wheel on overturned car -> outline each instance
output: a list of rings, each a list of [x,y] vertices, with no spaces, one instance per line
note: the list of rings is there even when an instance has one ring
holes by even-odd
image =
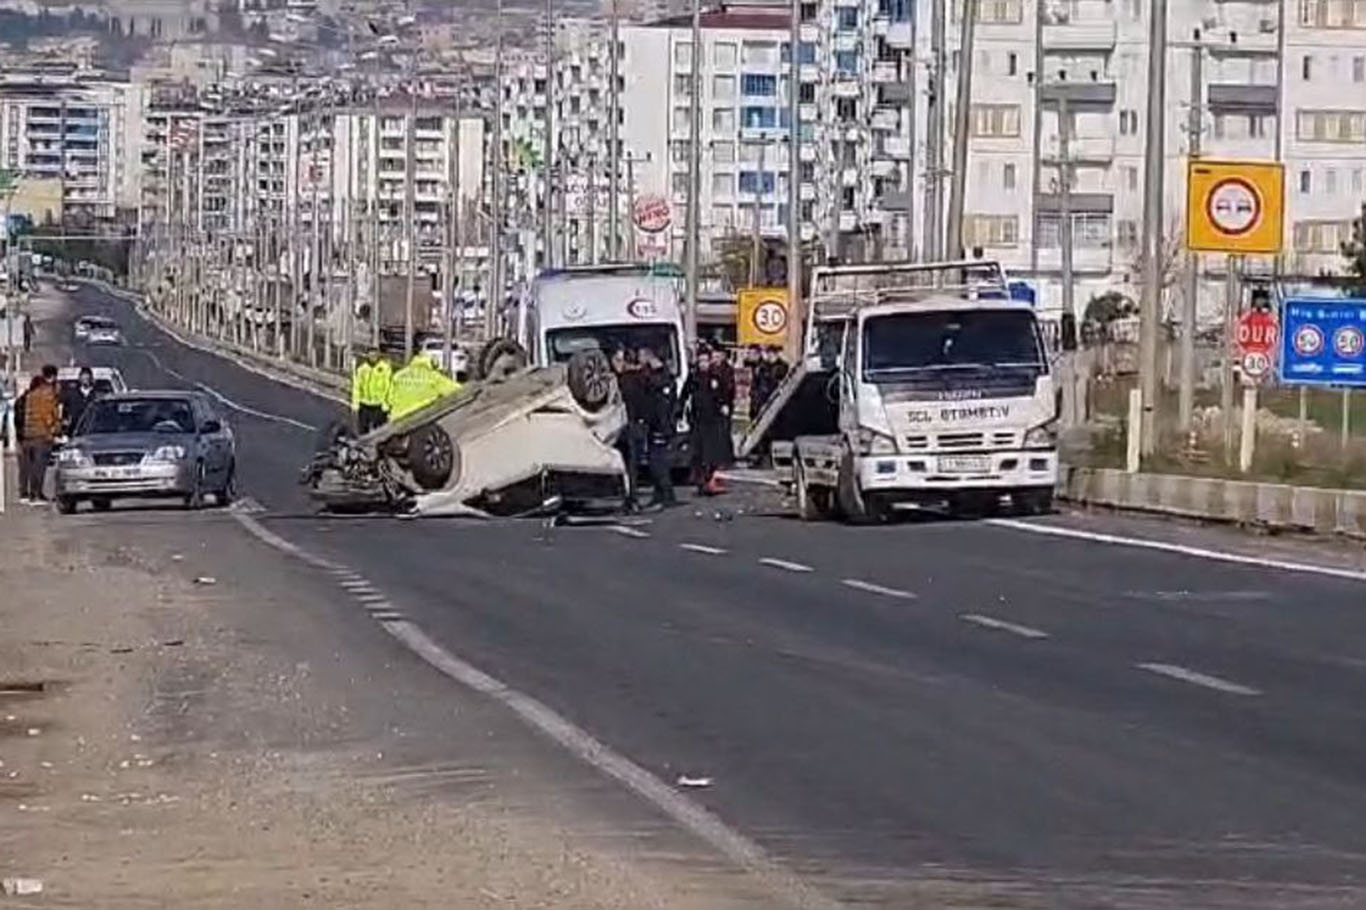
[[[435,490],[443,488],[457,471],[459,456],[458,448],[447,432],[436,422],[416,428],[408,437],[407,462],[409,471],[420,486],[426,490]]]
[[[567,378],[570,391],[576,402],[587,411],[595,412],[606,406],[611,399],[616,380],[609,359],[599,350],[577,351],[569,360],[567,366]]]
[[[517,341],[507,338],[498,338],[490,341],[479,350],[473,362],[474,378],[481,381],[499,381],[525,368],[528,362],[527,352]]]

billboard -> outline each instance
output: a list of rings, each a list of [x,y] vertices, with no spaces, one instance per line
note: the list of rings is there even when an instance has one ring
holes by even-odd
[[[1366,386],[1366,359],[1363,355],[1363,342],[1366,338],[1366,299],[1288,298],[1282,304],[1280,347],[1280,379],[1286,384],[1337,386]]]

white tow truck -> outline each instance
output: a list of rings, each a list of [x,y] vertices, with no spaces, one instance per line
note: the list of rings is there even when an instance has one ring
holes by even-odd
[[[986,513],[1006,502],[1018,512],[1050,510],[1058,471],[1056,428],[1058,406],[1049,347],[1031,302],[1018,300],[999,263],[973,260],[962,262],[841,266],[814,269],[809,293],[804,356],[750,428],[737,453],[746,458],[769,446],[780,480],[792,490],[802,520],[841,517],[853,523],[880,521],[900,510],[935,508],[958,514]],[[1075,321],[1065,318],[1057,335],[1061,348],[1075,348]]]

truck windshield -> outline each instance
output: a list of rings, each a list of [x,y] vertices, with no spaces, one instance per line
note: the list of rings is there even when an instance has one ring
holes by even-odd
[[[1033,313],[1022,310],[958,310],[895,314],[868,318],[863,327],[863,372],[868,379],[903,377],[907,374],[966,372],[1026,371],[1035,376],[1046,369]]]
[[[678,342],[676,325],[669,323],[639,323],[626,325],[621,324],[573,327],[554,329],[546,332],[551,363],[565,363],[578,351],[597,349],[608,355],[618,349],[637,352],[642,348],[650,348],[669,368],[674,375],[678,376]]]

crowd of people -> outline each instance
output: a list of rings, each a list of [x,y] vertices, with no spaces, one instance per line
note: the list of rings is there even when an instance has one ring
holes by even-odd
[[[75,385],[64,393],[59,387],[57,367],[48,363],[32,378],[28,388],[17,399],[14,406],[14,425],[18,443],[20,503],[37,505],[46,502],[44,487],[54,448],[62,438],[74,435],[89,404],[101,394],[94,381],[93,371],[88,367],[81,367]]]
[[[411,359],[407,365],[395,371],[387,357],[380,350],[374,349],[365,353],[353,372],[351,384],[351,407],[357,432],[362,435],[420,409],[445,396],[459,390],[462,384],[442,371],[431,354],[419,351]]]

